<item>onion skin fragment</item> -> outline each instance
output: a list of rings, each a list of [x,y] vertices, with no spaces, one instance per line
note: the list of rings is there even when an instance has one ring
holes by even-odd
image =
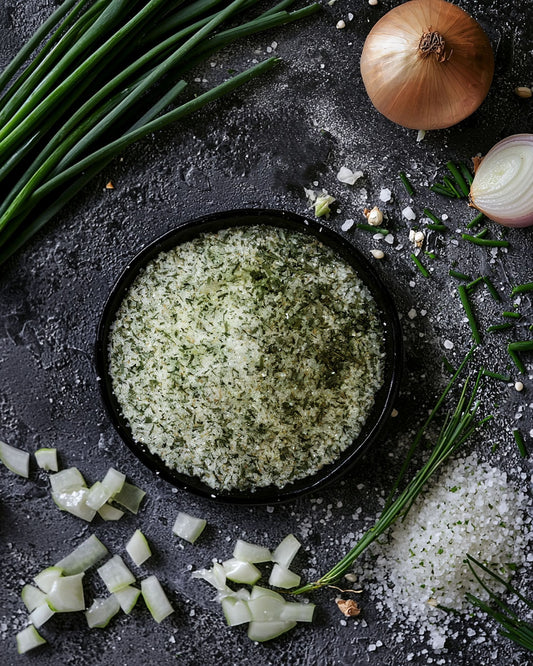
[[[393,122],[410,129],[423,130],[443,129],[456,124],[472,114],[481,104],[488,93],[494,73],[494,57],[489,39],[478,23],[461,8],[444,0],[411,0],[392,9],[375,24],[366,39],[361,58],[361,73],[366,90],[375,108]]]
[[[470,190],[470,204],[490,219],[504,226],[519,228],[533,225],[533,134],[514,134],[495,144],[478,164]]]

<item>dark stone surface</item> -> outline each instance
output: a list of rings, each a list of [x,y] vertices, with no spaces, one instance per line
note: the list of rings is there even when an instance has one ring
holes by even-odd
[[[510,250],[495,254],[461,241],[458,233],[474,215],[462,201],[446,201],[430,192],[426,184],[442,177],[448,159],[467,161],[509,134],[532,131],[532,100],[517,99],[514,87],[533,84],[532,3],[468,0],[459,4],[477,18],[490,37],[496,53],[496,77],[486,101],[473,116],[449,130],[430,132],[417,144],[416,133],[393,125],[372,108],[361,82],[358,64],[366,33],[396,1],[370,7],[365,0],[339,1],[313,18],[242,42],[217,55],[198,77],[211,81],[266,55],[271,46],[283,61],[279,69],[183,122],[137,144],[109,166],[21,252],[0,270],[0,439],[31,452],[44,445],[58,447],[62,467],[77,466],[91,483],[114,465],[148,493],[140,513],[113,524],[87,524],[58,510],[50,498],[46,474],[32,467],[29,481],[0,470],[1,531],[0,650],[2,664],[25,664],[28,658],[15,655],[14,635],[26,622],[19,590],[37,571],[61,558],[90,533],[96,533],[112,552],[121,553],[128,538],[138,526],[152,542],[155,555],[137,574],[157,573],[177,611],[157,626],[141,604],[130,616],[118,615],[106,630],[87,630],[83,614],[55,617],[41,631],[51,644],[31,654],[34,664],[237,664],[259,666],[270,664],[436,664],[528,663],[527,655],[489,629],[484,643],[479,644],[467,634],[468,622],[457,622],[457,635],[439,655],[418,639],[416,626],[402,635],[363,598],[365,622],[342,619],[334,603],[335,591],[324,590],[312,596],[318,607],[316,621],[264,646],[251,643],[242,628],[227,629],[208,586],[190,579],[190,569],[209,565],[213,557],[229,557],[233,541],[239,537],[271,546],[291,531],[305,544],[295,564],[306,580],[325,570],[345,553],[352,533],[359,533],[389,487],[404,447],[446,382],[442,355],[457,365],[471,345],[470,332],[448,271],[452,265],[474,276],[487,273],[502,291],[504,302],[495,304],[485,292],[476,292],[472,299],[482,330],[498,318],[503,306],[511,308],[510,286],[533,279],[532,230],[509,230]],[[282,208],[310,215],[303,188],[325,189],[338,199],[327,224],[338,231],[346,219],[362,220],[362,208],[378,204],[381,187],[390,187],[394,198],[382,207],[395,240],[392,245],[353,229],[346,232],[365,253],[380,246],[387,256],[376,267],[391,289],[404,323],[407,368],[397,418],[391,421],[384,438],[345,482],[313,496],[275,508],[221,506],[177,490],[154,476],[135,459],[113,431],[100,400],[93,356],[96,329],[105,298],[124,265],[147,243],[179,222],[207,213],[243,207]],[[532,466],[517,454],[511,431],[519,426],[531,453],[533,366],[529,355],[521,394],[512,386],[518,376],[507,355],[504,337],[485,335],[475,362],[512,375],[511,384],[492,382],[483,390],[483,409],[495,413],[494,423],[469,446],[522,485]],[[49,0],[1,3],[2,67],[55,4]],[[432,277],[423,279],[410,260],[409,224],[400,212],[410,204],[419,218],[425,205],[448,217],[449,232],[426,239],[437,258],[425,260]],[[170,529],[179,509],[207,518],[209,527],[198,545],[181,544]],[[516,339],[530,339],[533,311],[530,297],[524,297]],[[365,172],[354,188],[337,182],[336,173],[342,165]],[[396,174],[402,169],[410,175],[417,194],[411,202]],[[89,593],[103,593],[95,571],[86,575]],[[530,564],[518,574],[525,585],[531,581]],[[489,222],[490,234],[498,237],[500,229]],[[345,30],[335,29],[339,18],[347,21]],[[375,651],[367,651],[378,639],[384,644]],[[442,346],[447,339],[455,345],[450,352]],[[116,189],[104,189],[110,179]]]

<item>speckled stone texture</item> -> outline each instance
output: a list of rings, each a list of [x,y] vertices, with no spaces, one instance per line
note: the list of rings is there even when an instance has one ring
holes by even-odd
[[[300,626],[285,636],[262,646],[249,642],[243,627],[227,628],[211,588],[191,579],[190,571],[231,555],[234,540],[242,538],[272,547],[292,531],[304,545],[293,566],[309,581],[338,561],[376,513],[414,433],[448,379],[441,357],[457,365],[471,345],[471,335],[449,269],[453,266],[475,277],[488,274],[501,293],[502,302],[493,301],[485,289],[475,290],[471,300],[482,331],[514,305],[509,296],[512,285],[533,280],[532,230],[509,230],[510,250],[494,252],[463,242],[459,233],[474,215],[464,202],[443,199],[429,191],[428,184],[443,178],[447,160],[467,161],[509,134],[532,131],[533,100],[515,97],[514,87],[533,84],[532,3],[470,0],[457,3],[476,17],[491,39],[496,57],[496,76],[486,101],[475,114],[452,129],[430,132],[418,143],[415,132],[394,125],[373,110],[361,82],[358,63],[366,34],[377,19],[398,2],[381,2],[374,8],[365,0],[339,0],[310,19],[243,41],[214,56],[191,84],[194,91],[273,52],[283,59],[278,69],[192,117],[135,145],[115,161],[0,271],[0,439],[31,452],[42,446],[57,446],[62,467],[77,466],[92,484],[113,465],[148,493],[140,512],[115,523],[86,523],[59,511],[50,498],[47,475],[32,465],[29,481],[0,468],[0,562],[0,662],[7,665],[29,663],[30,656],[17,656],[13,637],[27,622],[19,591],[39,570],[61,558],[93,532],[115,553],[124,554],[124,546],[136,527],[143,530],[153,547],[154,557],[134,573],[141,577],[155,572],[175,607],[176,613],[157,626],[141,603],[130,616],[119,614],[106,629],[88,630],[83,614],[55,616],[41,631],[50,643],[31,654],[32,663],[46,665],[202,665],[297,666],[441,664],[453,666],[495,663],[526,666],[529,656],[496,634],[494,625],[458,620],[444,652],[434,653],[415,627],[396,626],[377,613],[366,590],[359,600],[364,610],[359,618],[343,618],[334,602],[337,591],[327,589],[311,595],[318,608],[313,626]],[[406,371],[396,419],[392,418],[382,439],[341,484],[284,506],[242,507],[215,504],[171,487],[136,460],[114,431],[100,399],[93,352],[98,320],[108,293],[124,266],[144,245],[178,223],[207,213],[245,207],[280,208],[311,215],[304,188],[327,191],[338,199],[326,224],[339,231],[348,218],[363,222],[362,208],[380,204],[392,237],[378,240],[354,227],[345,232],[366,253],[378,247],[386,256],[375,266],[391,290],[403,322],[406,350]],[[507,335],[484,335],[474,363],[512,375],[511,383],[488,382],[482,392],[483,411],[494,413],[494,421],[468,444],[483,458],[507,471],[512,481],[527,487],[532,465],[519,456],[511,431],[519,427],[532,454],[533,355],[524,356],[528,373],[519,377],[506,352]],[[1,67],[56,4],[50,0],[2,0],[0,7]],[[422,255],[431,277],[423,278],[410,259],[409,229],[417,225],[425,206],[447,217],[448,232],[426,236],[427,248],[435,253],[435,259]],[[180,542],[170,530],[179,510],[206,518],[209,526],[195,546]],[[518,307],[523,316],[512,339],[532,339],[533,301],[526,294]],[[340,183],[335,176],[342,165],[365,174],[353,187]],[[95,570],[86,575],[87,601],[104,592]],[[416,191],[411,201],[397,176],[400,169],[408,173]],[[531,590],[531,562],[520,570],[517,581]],[[401,213],[409,205],[417,218],[409,223]],[[389,203],[378,200],[382,187],[392,191]],[[500,234],[496,225],[488,224],[492,237]],[[525,390],[513,388],[519,378]],[[347,27],[335,28],[341,18]]]

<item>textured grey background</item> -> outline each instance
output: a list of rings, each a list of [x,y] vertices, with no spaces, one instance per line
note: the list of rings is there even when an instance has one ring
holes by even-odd
[[[444,353],[456,365],[470,346],[470,333],[447,270],[454,264],[474,276],[485,272],[508,294],[512,284],[533,279],[532,230],[510,230],[511,249],[491,262],[491,253],[456,240],[473,214],[463,202],[448,202],[429,192],[427,183],[442,177],[447,159],[467,160],[510,133],[532,131],[532,100],[520,100],[512,93],[516,85],[533,85],[532,3],[466,0],[458,4],[475,16],[488,33],[496,54],[496,76],[487,100],[473,116],[452,129],[430,133],[418,144],[415,133],[393,125],[370,107],[357,67],[365,37],[373,23],[397,2],[382,2],[373,8],[364,0],[340,0],[309,20],[245,41],[212,58],[214,65],[197,74],[201,82],[268,56],[272,48],[284,61],[276,71],[190,119],[135,146],[103,173],[0,273],[0,439],[30,451],[45,445],[58,446],[62,466],[77,465],[91,483],[101,477],[113,465],[149,493],[140,513],[113,524],[87,524],[57,510],[50,497],[46,475],[33,468],[28,482],[0,469],[1,496],[0,653],[4,664],[26,663],[31,657],[17,657],[13,635],[25,624],[20,588],[41,568],[56,561],[94,531],[113,552],[120,552],[135,527],[141,527],[153,544],[155,555],[142,571],[159,575],[177,611],[158,627],[141,604],[130,617],[118,615],[107,630],[87,630],[82,614],[54,618],[42,629],[50,644],[31,655],[32,663],[44,664],[297,664],[405,664],[410,653],[417,664],[527,663],[527,655],[489,630],[485,643],[477,646],[467,635],[467,624],[458,623],[458,636],[437,656],[408,631],[398,644],[397,633],[363,596],[364,620],[344,622],[334,603],[334,592],[328,589],[312,595],[319,607],[313,627],[303,626],[266,645],[252,645],[241,628],[227,629],[208,586],[190,580],[190,567],[208,566],[213,557],[227,557],[236,537],[273,545],[289,531],[299,536],[305,547],[295,564],[307,579],[328,568],[349,548],[350,534],[362,530],[364,519],[351,517],[359,506],[363,517],[374,516],[379,496],[387,492],[401,452],[447,380],[441,362]],[[346,232],[364,252],[381,246],[387,257],[376,267],[390,287],[403,320],[408,363],[397,418],[391,421],[384,437],[343,484],[291,504],[269,508],[221,506],[174,489],[142,466],[117,437],[101,404],[94,367],[93,348],[98,320],[107,294],[124,265],[145,244],[177,223],[206,213],[244,207],[272,207],[310,214],[303,188],[326,189],[339,200],[327,224],[338,230],[347,218],[362,220],[362,208],[377,203],[381,187],[390,187],[394,199],[383,207],[396,242],[390,246],[356,230]],[[519,458],[510,431],[520,426],[531,452],[533,365],[529,356],[524,392],[518,394],[511,385],[493,383],[483,393],[484,410],[495,413],[494,424],[469,446],[523,485],[520,474],[531,474],[530,463]],[[409,226],[400,213],[409,202],[419,217],[424,206],[449,215],[447,235],[429,240],[436,253],[430,280],[419,276],[410,260]],[[3,1],[0,6],[0,66],[4,64],[55,4],[51,0]],[[178,509],[205,517],[210,525],[197,546],[181,545],[170,530]],[[515,372],[508,359],[503,338],[485,336],[477,360],[494,370]],[[483,329],[498,317],[501,306],[479,292],[473,302]],[[365,172],[353,189],[335,180],[342,165]],[[525,318],[517,337],[525,340],[533,317],[530,297],[520,306]],[[409,173],[418,193],[411,203],[397,176],[399,169]],[[89,589],[99,590],[96,574],[88,574]],[[525,585],[532,580],[527,568],[520,574]],[[379,639],[384,644],[374,652],[367,648]],[[347,21],[345,30],[335,29],[339,18]],[[451,353],[443,347],[445,339],[455,344]],[[110,179],[116,189],[104,189]]]

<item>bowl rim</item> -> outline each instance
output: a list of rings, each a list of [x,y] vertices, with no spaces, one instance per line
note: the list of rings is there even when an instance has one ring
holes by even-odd
[[[95,346],[95,361],[101,398],[112,425],[133,454],[153,472],[176,487],[219,502],[249,505],[270,505],[289,501],[316,491],[345,476],[377,439],[390,415],[399,392],[403,367],[403,337],[397,310],[391,295],[372,265],[353,242],[319,221],[286,210],[259,208],[244,208],[213,213],[179,223],[144,246],[123,268],[105,300],[98,324]],[[378,306],[385,334],[385,376],[383,385],[376,394],[375,403],[359,435],[334,461],[308,477],[292,482],[281,488],[270,486],[244,491],[217,491],[195,477],[186,476],[170,468],[144,445],[135,441],[113,393],[108,368],[108,340],[110,328],[123,297],[142,268],[163,251],[167,251],[202,234],[233,227],[267,225],[312,235],[320,240],[354,268],[363,282],[370,290]]]

